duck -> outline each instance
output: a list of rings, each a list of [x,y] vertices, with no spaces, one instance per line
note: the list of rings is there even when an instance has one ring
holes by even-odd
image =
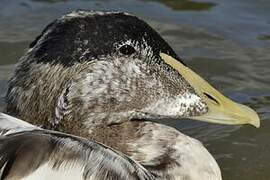
[[[57,144],[57,150],[68,143],[68,150],[74,148],[78,154],[85,153],[93,146],[108,150],[110,155],[121,159],[122,163],[132,163],[124,166],[139,170],[134,174],[144,172],[148,179],[189,180],[222,180],[220,168],[214,158],[198,140],[183,134],[166,123],[172,121],[180,122],[183,118],[215,123],[232,125],[237,124],[250,124],[256,127],[260,127],[260,121],[256,112],[247,106],[235,102],[224,96],[200,76],[190,69],[163,38],[143,20],[129,13],[113,11],[89,11],[79,10],[66,14],[50,23],[30,45],[28,51],[20,59],[13,76],[10,80],[6,97],[6,113],[22,120],[41,129],[33,131],[23,130],[18,134],[15,129],[14,135],[2,133],[3,139],[10,138],[24,147],[22,139],[38,144],[52,138],[54,142],[65,141]],[[66,165],[66,159],[61,155],[57,162],[57,166],[63,167],[60,176],[66,179],[74,179],[65,176],[65,168],[76,167],[74,171],[82,174],[88,163],[97,163],[91,161],[91,157],[83,154],[85,165],[80,168],[74,164]],[[117,162],[108,157],[112,168],[106,170],[106,179],[117,179],[114,172],[130,171],[130,169],[123,169],[119,171]],[[34,167],[27,171],[27,175],[40,171],[44,174],[44,169],[40,170],[43,158]],[[97,174],[103,178],[103,169],[92,169],[91,173]],[[7,129],[3,124],[3,133],[17,127],[16,123]],[[5,114],[5,123],[14,118]],[[41,145],[32,145],[42,154]],[[52,170],[55,163],[45,163]],[[41,137],[37,141],[30,138],[36,136]],[[14,160],[12,153],[7,159]],[[104,169],[109,167],[101,165]],[[55,179],[56,176],[48,179]]]

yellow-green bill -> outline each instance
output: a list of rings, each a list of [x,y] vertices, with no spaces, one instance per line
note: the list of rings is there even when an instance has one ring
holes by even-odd
[[[220,92],[213,87],[201,77],[189,68],[183,64],[167,54],[161,53],[160,55],[164,62],[180,73],[186,80],[195,90],[197,94],[201,97],[208,107],[208,112],[203,115],[190,117],[190,118],[207,122],[210,122],[222,124],[250,124],[258,128],[260,125],[260,120],[257,113],[252,109],[247,106],[234,102],[220,93]]]

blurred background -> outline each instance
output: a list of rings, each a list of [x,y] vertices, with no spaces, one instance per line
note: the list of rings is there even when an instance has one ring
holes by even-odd
[[[27,49],[29,44],[42,30],[46,25],[61,15],[76,9],[101,10],[116,10],[130,12],[142,18],[161,34],[190,67],[205,78],[226,95],[239,102],[249,105],[257,111],[262,119],[261,128],[257,129],[250,126],[225,126],[203,123],[195,121],[184,121],[174,126],[184,133],[201,140],[215,157],[221,168],[224,180],[270,180],[270,65],[270,0],[151,0],[70,0],[1,0],[0,11],[0,112],[4,107],[4,98],[8,80],[14,69],[14,65]]]

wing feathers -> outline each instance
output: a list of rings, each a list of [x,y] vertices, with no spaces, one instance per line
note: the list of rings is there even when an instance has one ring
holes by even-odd
[[[39,129],[39,128],[26,122],[16,118],[3,113],[0,113],[0,135],[5,135],[14,133],[22,131],[32,130],[35,129]]]
[[[3,133],[5,128],[6,132],[0,141],[0,159],[1,179],[18,179],[29,180],[36,179],[43,180],[47,179],[68,180],[97,180],[112,179],[149,180],[154,179],[153,175],[136,162],[124,155],[108,147],[97,142],[92,141],[67,134],[51,131],[43,130],[15,118],[1,114],[0,117],[0,129]],[[23,132],[23,128],[28,129]]]

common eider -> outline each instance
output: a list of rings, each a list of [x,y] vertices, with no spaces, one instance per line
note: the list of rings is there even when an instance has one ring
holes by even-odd
[[[62,133],[66,133],[86,138],[99,146],[99,142],[121,152],[140,165],[155,179],[206,180],[221,180],[220,170],[214,159],[206,149],[196,140],[184,135],[172,127],[164,125],[165,121],[178,120],[185,118],[224,124],[251,124],[259,128],[260,121],[256,113],[246,106],[238,104],[225,97],[185,65],[169,45],[161,38],[159,34],[143,21],[136,17],[127,13],[117,12],[75,11],[60,18],[51,23],[31,45],[25,55],[21,58],[14,75],[10,80],[7,95],[7,107],[6,112],[42,128],[62,132],[51,135],[58,137]],[[106,179],[114,179],[114,170],[107,173]],[[65,160],[59,159],[57,166],[65,167]],[[102,173],[98,169],[90,173]],[[55,163],[49,164],[52,169]],[[118,165],[110,162],[113,167]],[[40,130],[46,134],[47,130]],[[27,130],[22,132],[28,134]]]

